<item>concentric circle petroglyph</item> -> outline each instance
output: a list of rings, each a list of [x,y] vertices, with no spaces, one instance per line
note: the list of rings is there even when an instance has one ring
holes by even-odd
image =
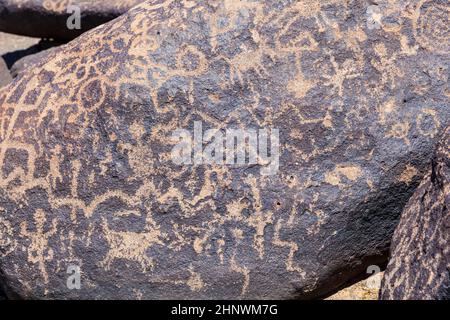
[[[420,45],[431,51],[437,51],[446,54],[450,51],[450,23],[449,19],[450,15],[450,5],[448,1],[445,1],[440,4],[436,4],[435,1],[425,1],[419,9],[420,13],[416,27],[416,36]]]

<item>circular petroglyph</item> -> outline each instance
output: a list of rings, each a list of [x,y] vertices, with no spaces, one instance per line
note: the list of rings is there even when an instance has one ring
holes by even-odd
[[[193,76],[202,74],[207,68],[209,66],[203,53],[194,46],[190,45],[186,45],[178,52],[177,59],[177,65],[178,69],[183,70],[186,76]]]
[[[416,36],[417,40],[421,46],[429,50],[438,51],[442,53],[448,53],[450,49],[450,27],[449,23],[450,5],[447,3],[446,5],[437,4],[431,1],[427,1],[420,8],[420,14],[416,23]]]
[[[99,106],[103,101],[104,95],[105,94],[102,82],[100,80],[96,79],[87,83],[81,92],[81,102],[82,100],[84,106],[88,109],[94,109],[94,108]]]
[[[421,134],[432,138],[437,134],[438,134],[440,127],[440,122],[437,117],[436,111],[432,109],[425,109],[418,115],[416,120],[418,129]]]

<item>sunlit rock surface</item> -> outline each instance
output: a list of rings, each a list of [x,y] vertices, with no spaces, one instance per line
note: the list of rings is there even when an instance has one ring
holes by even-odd
[[[449,37],[442,28],[447,22],[448,3],[443,1],[381,1],[378,6],[368,6],[366,1],[306,1],[148,1],[114,21],[85,34],[62,47],[0,92],[0,255],[1,282],[9,297],[38,298],[303,298],[323,297],[366,270],[367,266],[385,264],[391,237],[402,209],[428,168],[437,139],[449,119],[448,60]],[[202,123],[203,130],[237,128],[279,130],[279,169],[271,175],[261,175],[264,163],[249,166],[213,165],[177,165],[172,161],[173,133],[178,129],[193,130],[195,120]],[[75,266],[81,269],[81,290],[67,288],[68,269]]]

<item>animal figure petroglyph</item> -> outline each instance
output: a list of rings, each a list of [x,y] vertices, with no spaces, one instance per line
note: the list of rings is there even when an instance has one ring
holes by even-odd
[[[109,249],[105,258],[100,264],[103,267],[107,270],[109,270],[113,261],[116,259],[123,259],[129,261],[134,261],[139,262],[144,272],[153,270],[154,264],[153,259],[149,258],[147,250],[155,244],[164,245],[161,239],[161,232],[157,229],[153,229],[146,232],[139,233],[133,232],[117,232],[110,229],[107,222],[104,218],[102,224],[105,236],[109,246]]]

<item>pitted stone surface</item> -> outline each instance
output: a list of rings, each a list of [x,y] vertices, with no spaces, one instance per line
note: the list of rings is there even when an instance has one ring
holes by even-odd
[[[410,300],[441,299],[450,300],[450,126],[446,131],[433,159],[431,172],[426,176],[408,203],[402,214],[400,222],[394,233],[391,250],[391,258],[384,276],[380,299]]]
[[[439,133],[449,120],[448,55],[449,36],[438,27],[446,24],[441,12],[449,8],[445,1],[389,1],[369,10],[366,1],[223,1],[147,1],[115,20],[50,53],[49,58],[23,74],[0,93],[0,268],[7,295],[34,298],[310,298],[328,294],[355,276],[365,272],[367,265],[384,263],[399,214],[426,171]],[[261,176],[261,165],[238,167],[221,165],[177,166],[171,160],[173,130],[193,127],[194,121],[203,121],[203,128],[278,128],[280,132],[280,167],[277,175]],[[77,265],[82,270],[81,291],[66,288],[68,266]]]
[[[32,37],[60,39],[70,40],[91,29],[116,18],[144,0],[0,0],[0,31]],[[80,9],[81,17],[81,29],[69,29],[67,26],[67,21],[75,11],[67,9],[71,6],[76,6]]]

